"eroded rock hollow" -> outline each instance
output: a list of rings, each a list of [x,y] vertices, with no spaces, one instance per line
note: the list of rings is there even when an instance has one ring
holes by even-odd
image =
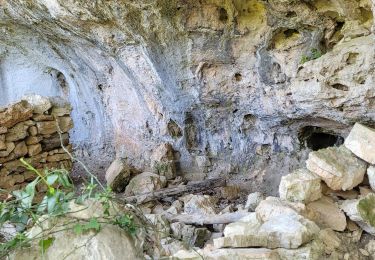
[[[375,10],[375,4],[368,0],[207,0],[199,1],[167,0],[111,1],[31,0],[6,1],[2,0],[0,4],[1,35],[0,40],[0,104],[5,105],[30,93],[63,97],[72,104],[74,127],[71,138],[78,155],[101,175],[114,157],[128,158],[136,167],[148,170],[152,153],[161,143],[171,143],[178,159],[178,170],[188,178],[201,178],[225,175],[249,188],[254,185],[271,193],[276,193],[281,176],[304,162],[308,151],[341,144],[355,121],[372,126],[374,121],[375,47],[373,14]]]

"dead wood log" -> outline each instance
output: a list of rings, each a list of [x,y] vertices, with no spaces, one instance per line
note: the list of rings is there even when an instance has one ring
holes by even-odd
[[[246,211],[238,211],[236,212],[230,213],[226,213],[219,215],[199,215],[201,214],[196,215],[184,214],[174,215],[167,213],[163,215],[171,222],[181,222],[187,224],[203,225],[216,224],[226,224],[238,221],[242,218],[249,215],[250,213]]]
[[[125,197],[117,196],[117,199],[123,202],[136,204],[145,203],[150,201],[157,200],[169,197],[177,197],[187,193],[194,193],[212,189],[217,187],[221,187],[226,185],[226,180],[221,178],[217,178],[213,179],[210,179],[181,186],[170,188],[161,189],[153,192],[141,194],[140,195]]]

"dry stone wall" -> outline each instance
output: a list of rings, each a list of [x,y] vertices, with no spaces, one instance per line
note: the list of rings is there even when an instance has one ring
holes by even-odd
[[[69,135],[68,131],[73,127],[73,122],[70,116],[71,111],[71,107],[68,103],[56,98],[47,99],[40,96],[35,95],[25,97],[25,99],[0,109],[0,189],[4,189],[10,191],[16,190],[26,185],[36,177],[34,173],[26,169],[19,159],[23,158],[34,167],[43,172],[44,169],[63,168],[69,170],[73,167],[70,157],[64,150],[61,145],[62,142],[69,151],[73,148],[69,143]]]

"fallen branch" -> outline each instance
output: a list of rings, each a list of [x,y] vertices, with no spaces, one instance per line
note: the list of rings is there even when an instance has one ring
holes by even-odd
[[[174,215],[167,213],[163,215],[171,222],[181,222],[187,224],[203,225],[216,224],[226,224],[238,221],[242,218],[249,215],[250,213],[246,211],[239,211],[231,213],[226,213],[219,215],[194,215],[184,214]]]
[[[161,189],[156,191],[139,195],[126,197],[125,198],[118,195],[117,199],[123,202],[137,204],[144,203],[155,200],[163,199],[167,197],[180,196],[186,193],[194,193],[203,191],[227,185],[225,179],[219,178],[214,179],[210,179],[181,186],[170,188]]]

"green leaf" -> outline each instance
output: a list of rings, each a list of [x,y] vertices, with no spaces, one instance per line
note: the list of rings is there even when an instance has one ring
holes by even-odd
[[[45,252],[53,243],[55,239],[54,237],[48,237],[50,238],[40,240],[39,242],[39,246],[41,247],[42,252]]]
[[[30,195],[34,195],[35,191],[35,188],[39,180],[38,178],[36,179],[30,183],[25,187],[25,192]]]
[[[48,175],[46,179],[46,182],[49,183],[47,184],[51,186],[52,185],[58,180],[59,176],[56,174],[50,174],[52,175]]]
[[[20,201],[21,207],[25,209],[29,209],[31,207],[34,194],[31,195],[25,192],[25,191],[17,190],[19,191],[14,191],[13,194],[17,199],[18,200]]]
[[[49,187],[48,190],[49,195],[53,196],[54,194],[55,196],[55,189],[53,187]]]
[[[47,211],[49,214],[53,212],[55,210],[55,206],[57,202],[57,198],[56,194],[53,195],[48,197],[47,200]]]
[[[37,212],[40,213],[44,212],[47,207],[47,204],[48,196],[44,196],[43,199],[39,205],[38,204]]]
[[[83,226],[80,224],[76,224],[73,228],[74,233],[78,235],[81,235],[83,231]]]
[[[75,201],[76,204],[83,205],[85,200],[87,200],[88,196],[88,194],[82,194],[82,195],[78,197]]]
[[[86,224],[85,224],[84,228],[87,230],[94,229],[92,230],[99,231],[101,227],[100,222],[99,224],[96,218],[91,218],[89,222]]]
[[[59,175],[59,181],[63,186],[64,188],[68,188],[72,187],[72,183],[70,181],[68,176],[64,173],[63,173]]]

